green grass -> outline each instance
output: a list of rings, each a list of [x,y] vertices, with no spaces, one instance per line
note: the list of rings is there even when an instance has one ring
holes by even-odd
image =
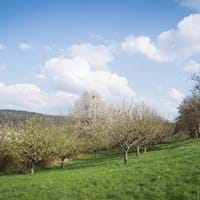
[[[58,169],[51,169],[44,171],[37,172],[33,175],[28,174],[24,175],[16,175],[0,177],[0,200],[61,200],[66,199],[79,200],[83,199],[87,200],[100,199],[98,200],[109,199],[118,200],[135,199],[154,200],[171,199],[178,200],[191,199],[200,200],[200,140],[182,140],[161,145],[157,145],[152,151],[138,158],[132,152],[129,156],[129,164],[124,167],[122,155],[108,155],[110,156],[98,155],[96,159],[92,156],[68,163],[64,170]]]

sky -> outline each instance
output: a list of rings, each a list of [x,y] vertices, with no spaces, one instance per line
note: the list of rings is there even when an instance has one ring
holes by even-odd
[[[172,120],[177,117],[177,108],[185,96],[189,94],[192,86],[191,75],[200,72],[200,0],[99,0],[0,0],[0,109],[11,109],[24,110],[50,114],[66,114],[80,95],[86,91],[95,91],[107,101],[113,103],[118,103],[126,99],[132,98],[137,102],[144,102],[158,110],[165,117]]]

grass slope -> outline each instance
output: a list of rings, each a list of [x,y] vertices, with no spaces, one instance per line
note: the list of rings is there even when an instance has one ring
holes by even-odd
[[[123,165],[122,155],[114,155],[106,156],[100,155],[96,158],[92,157],[79,160],[68,163],[64,170],[58,169],[51,169],[44,171],[38,172],[34,175],[22,175],[6,176],[0,177],[0,199],[3,200],[57,200],[70,199],[75,200],[88,199],[111,199],[115,200],[138,199],[152,200],[173,199],[178,199],[182,200],[187,199],[200,199],[200,140],[184,140],[156,146],[155,150],[147,153],[138,158],[132,153],[129,159],[129,164],[126,166]]]

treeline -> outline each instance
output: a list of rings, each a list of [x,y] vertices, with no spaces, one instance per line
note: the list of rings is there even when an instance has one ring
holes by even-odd
[[[53,121],[55,123],[58,125],[61,125],[66,123],[66,120],[67,116],[55,115],[48,115],[39,113],[23,111],[12,110],[8,110],[4,109],[5,110],[0,110],[0,126],[4,126],[6,123],[6,125],[11,127],[15,127],[32,119],[33,118],[42,118]]]
[[[44,168],[54,161],[59,161],[62,168],[66,159],[72,159],[83,153],[95,153],[99,151],[107,151],[116,148],[120,148],[124,155],[124,163],[128,164],[128,153],[131,148],[136,148],[138,157],[142,147],[145,153],[151,145],[159,143],[170,137],[173,132],[173,124],[163,118],[152,108],[142,103],[135,103],[130,100],[117,105],[111,105],[106,102],[98,95],[94,92],[89,93],[84,93],[76,102],[69,115],[66,119],[66,123],[64,123],[60,126],[52,119],[41,117],[33,117],[20,125],[12,127],[6,124],[0,127],[0,170],[2,173],[13,172],[30,172],[34,173],[35,169],[40,168]]]
[[[179,114],[176,120],[176,126],[175,131],[179,136],[182,135],[183,137],[198,138],[200,137],[200,74],[196,74],[192,76],[192,80],[194,81],[194,85],[191,91],[191,94],[185,97],[178,109],[178,112]]]
[[[0,128],[0,170],[2,173],[23,172],[32,171],[30,172],[34,173],[35,168],[44,168],[48,166],[52,161],[59,160],[64,161],[64,159],[68,158],[70,159],[76,156],[78,152],[78,138],[75,137],[68,122],[65,125],[59,126],[54,121],[44,117],[33,117],[33,118],[21,124],[16,127],[10,127],[6,125]]]

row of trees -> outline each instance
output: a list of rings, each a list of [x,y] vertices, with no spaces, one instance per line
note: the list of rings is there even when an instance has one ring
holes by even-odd
[[[50,120],[40,117],[42,118],[34,118],[21,125],[17,127],[1,127],[0,135],[1,139],[0,146],[0,171],[9,171],[7,170],[16,171],[26,171],[30,169],[31,173],[34,173],[36,167],[45,168],[51,161],[60,160],[61,166],[63,168],[63,163],[66,158],[70,159],[74,157],[78,154],[78,140],[73,134],[70,130],[67,122],[65,127],[60,127],[55,124]]]
[[[80,137],[93,144],[93,149],[97,151],[98,150],[115,147],[119,147],[124,153],[124,163],[127,164],[128,158],[128,153],[131,147],[137,147],[137,153],[139,156],[139,147],[143,146],[146,153],[147,146],[160,142],[170,134],[172,130],[170,131],[171,125],[168,121],[164,119],[153,109],[143,103],[139,104],[135,103],[131,100],[124,102],[120,105],[112,106],[107,104],[103,101],[101,97],[94,93],[89,94],[85,93],[79,100],[76,104],[72,116],[74,126],[76,134]]]
[[[0,168],[7,168],[6,163],[10,166],[14,166],[21,170],[30,170],[33,174],[36,166],[45,167],[50,161],[60,160],[61,167],[63,167],[65,158],[71,159],[82,153],[88,153],[102,151],[118,147],[124,152],[124,163],[127,164],[128,160],[128,153],[130,149],[134,147],[137,148],[137,153],[139,156],[139,148],[142,146],[146,150],[148,146],[160,142],[164,139],[171,133],[170,129],[171,125],[168,121],[164,119],[153,109],[144,104],[137,104],[130,100],[119,105],[114,106],[106,103],[101,97],[94,92],[89,93],[84,93],[76,103],[70,114],[66,119],[66,124],[59,126],[49,119],[41,118],[34,118],[21,125],[14,128],[5,126],[0,128],[0,162],[5,164],[4,166],[0,166]],[[10,165],[10,160],[12,164]]]

